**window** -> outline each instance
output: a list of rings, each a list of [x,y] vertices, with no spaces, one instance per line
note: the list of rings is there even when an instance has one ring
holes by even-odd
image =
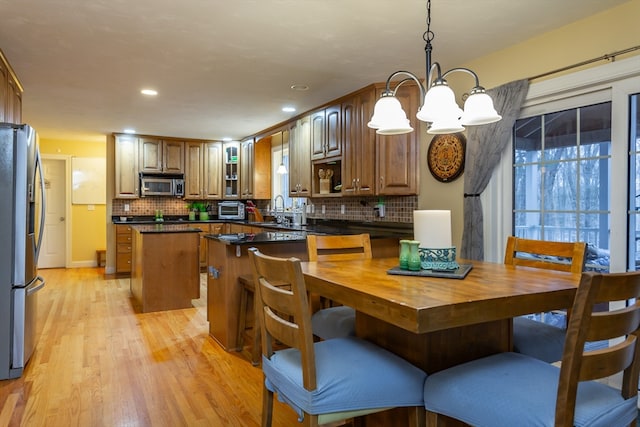
[[[610,258],[609,254],[611,158],[611,101],[519,119],[514,125],[513,175],[513,234],[520,237],[553,241],[583,241],[588,243],[587,269],[609,271]]]
[[[275,197],[279,195],[283,196],[283,201],[278,200],[277,208],[280,209],[284,206],[289,207],[292,205],[292,200],[289,196],[289,174],[279,174],[276,172],[281,163],[283,163],[289,172],[289,155],[288,148],[281,145],[272,147],[272,199],[274,204],[271,209],[276,209],[275,202]]]
[[[628,268],[631,272],[639,269],[640,265],[640,222],[637,218],[640,213],[640,137],[639,131],[640,123],[640,94],[634,94],[629,97],[630,102],[629,109],[630,120],[629,137],[629,208],[629,228],[628,249],[629,255],[628,260]]]

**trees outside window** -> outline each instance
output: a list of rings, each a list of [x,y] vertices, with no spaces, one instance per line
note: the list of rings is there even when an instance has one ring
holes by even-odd
[[[513,215],[514,235],[527,238],[554,241],[583,241],[588,243],[587,269],[609,271],[610,223],[611,141],[611,101],[516,120],[514,128],[513,173]]]

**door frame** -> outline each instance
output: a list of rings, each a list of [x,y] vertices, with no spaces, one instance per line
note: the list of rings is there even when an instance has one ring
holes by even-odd
[[[70,263],[72,250],[71,237],[71,223],[72,219],[71,208],[71,193],[70,189],[71,177],[71,155],[47,154],[41,153],[41,158],[43,162],[46,160],[52,160],[63,161],[65,172],[64,176],[65,200],[64,204],[65,216],[65,242],[64,255],[65,258],[64,263],[66,269],[71,267]]]

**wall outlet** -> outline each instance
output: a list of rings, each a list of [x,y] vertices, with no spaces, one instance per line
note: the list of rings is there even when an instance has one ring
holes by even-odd
[[[326,209],[325,205],[322,205],[321,208],[321,213],[324,214],[326,213]]]
[[[124,210],[125,212],[129,212],[130,210],[130,206],[127,202],[125,205],[124,203]]]
[[[345,214],[346,208],[345,210],[345,206],[343,203],[341,206],[341,214]]]

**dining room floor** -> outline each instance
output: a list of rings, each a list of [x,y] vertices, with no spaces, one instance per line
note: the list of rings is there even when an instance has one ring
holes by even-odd
[[[102,268],[39,270],[47,283],[38,296],[38,327],[40,334],[36,349],[21,378],[0,381],[0,426],[170,426],[260,426],[262,374],[260,367],[254,367],[240,353],[224,351],[209,335],[206,317],[206,286],[201,286],[201,295],[192,308],[148,313],[135,313],[130,299],[129,278],[105,279]],[[274,427],[298,425],[295,413],[286,405],[277,402],[274,411]]]

